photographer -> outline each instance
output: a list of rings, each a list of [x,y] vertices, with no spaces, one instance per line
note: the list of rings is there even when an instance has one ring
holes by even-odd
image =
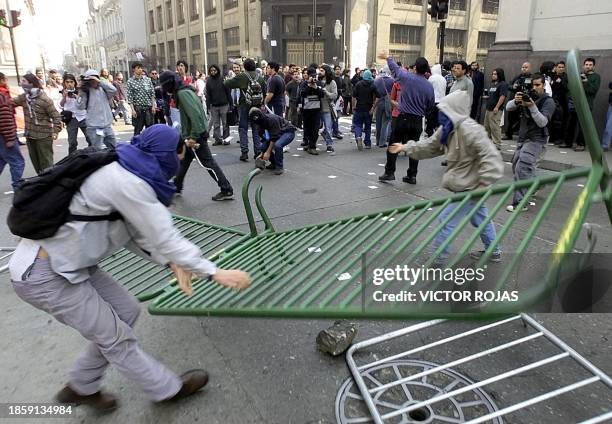
[[[555,125],[551,134],[551,140],[555,145],[559,146],[564,143],[564,139],[566,130],[566,125],[569,113],[568,108],[568,96],[569,92],[567,76],[565,72],[565,62],[561,61],[556,64],[551,83],[552,95],[553,99],[558,103],[561,109],[560,125]]]
[[[302,109],[304,134],[302,146],[306,152],[312,155],[319,155],[316,147],[321,119],[321,111],[324,93],[320,83],[317,79],[317,72],[315,67],[309,67],[307,71],[307,79],[303,81],[300,87],[300,92]]]
[[[66,73],[63,78],[63,96],[60,105],[63,109],[61,113],[62,120],[66,125],[68,136],[68,142],[69,146],[68,153],[69,155],[75,152],[78,147],[78,131],[80,128],[86,139],[88,146],[92,145],[90,138],[86,131],[87,127],[87,112],[78,108],[77,101],[77,82],[74,75]]]
[[[540,74],[536,74],[531,79],[532,87],[526,92],[518,91],[513,99],[506,106],[508,111],[518,111],[520,118],[519,140],[512,161],[515,181],[523,180],[535,177],[535,168],[536,162],[541,155],[549,137],[547,126],[553,115],[556,107],[553,99],[545,93],[545,77]],[[507,206],[507,211],[513,212],[524,196],[527,189],[523,188],[515,191],[512,205]],[[529,89],[529,85],[522,88]],[[523,210],[527,210],[526,206]]]
[[[112,84],[105,80],[101,81],[97,71],[89,69],[81,78],[81,84],[79,88],[79,95],[77,99],[77,105],[79,109],[87,111],[87,133],[93,146],[98,149],[102,149],[103,144],[110,149],[114,149],[116,144],[115,135],[112,128],[113,116],[110,106],[109,101],[116,93],[116,89]]]
[[[509,87],[509,99],[512,100],[517,92],[526,84],[531,84],[531,64],[528,62],[524,62],[521,67],[521,73],[512,80]],[[517,111],[511,111],[506,109],[508,113],[507,116],[505,137],[501,140],[512,140],[514,132],[520,120],[520,116]]]

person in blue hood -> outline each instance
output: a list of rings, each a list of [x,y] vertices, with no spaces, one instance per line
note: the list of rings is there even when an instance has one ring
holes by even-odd
[[[223,270],[201,256],[200,249],[182,236],[174,224],[167,208],[175,189],[170,180],[179,168],[179,155],[184,154],[185,146],[176,130],[168,126],[157,124],[146,129],[130,143],[117,146],[118,160],[100,168],[87,178],[72,199],[70,211],[73,215],[98,216],[118,212],[123,219],[111,221],[68,221],[51,237],[39,240],[22,239],[8,264],[14,291],[22,300],[51,315],[59,321],[79,332],[89,343],[70,371],[68,383],[55,397],[59,403],[86,404],[100,411],[113,410],[118,404],[116,397],[101,390],[104,375],[110,364],[141,388],[150,399],[156,402],[175,400],[194,394],[208,382],[208,374],[203,369],[194,369],[179,376],[157,360],[143,351],[135,335],[133,328],[140,312],[140,303],[125,287],[97,266],[100,261],[124,247],[158,264],[169,266],[175,273],[180,288],[188,295],[192,294],[191,275],[211,278],[220,285],[239,290],[249,286],[249,275],[239,270]]]

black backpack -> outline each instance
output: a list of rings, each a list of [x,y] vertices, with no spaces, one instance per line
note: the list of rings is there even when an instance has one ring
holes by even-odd
[[[7,223],[10,230],[13,234],[27,239],[38,240],[53,236],[63,224],[69,221],[98,221],[123,219],[117,211],[107,215],[95,216],[71,215],[69,207],[73,197],[87,177],[102,167],[117,160],[118,156],[114,150],[108,151],[100,151],[91,147],[76,151],[53,166],[43,171],[40,175],[21,181],[13,196],[13,205],[8,214]]]
[[[249,79],[249,83],[244,91],[244,95],[245,99],[247,105],[251,107],[261,107],[263,103],[263,93],[260,82],[252,78],[246,71],[245,73]]]

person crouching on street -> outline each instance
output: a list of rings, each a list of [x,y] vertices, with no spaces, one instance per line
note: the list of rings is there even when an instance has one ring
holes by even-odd
[[[222,170],[213,157],[208,144],[208,124],[201,100],[197,96],[192,87],[184,84],[180,76],[172,71],[165,71],[159,76],[162,89],[173,96],[180,113],[181,132],[187,146],[185,157],[182,161],[174,182],[176,186],[176,193],[182,193],[184,179],[191,164],[196,155],[199,161],[220,188],[220,192],[211,198],[215,201],[228,200],[233,199],[233,189]]]
[[[388,148],[393,155],[405,150],[411,158],[419,160],[446,155],[448,164],[442,180],[443,187],[454,193],[459,193],[489,187],[503,176],[504,165],[501,155],[489,138],[483,127],[469,117],[470,111],[470,97],[466,91],[456,91],[443,98],[438,105],[440,112],[438,117],[440,126],[432,136],[420,142],[410,141],[406,144],[394,144]],[[435,238],[432,247],[433,253],[445,242],[465,216],[469,214],[478,200],[471,200],[442,228]],[[493,222],[489,221],[480,236],[486,250],[496,239],[496,232]],[[487,206],[482,204],[469,220],[476,229],[489,217]],[[442,223],[453,213],[460,203],[456,202],[449,204],[437,218]],[[450,245],[446,247],[434,261],[435,266],[443,266],[448,261]],[[497,244],[490,258],[490,262],[501,262],[501,248]],[[473,252],[469,256],[477,260],[484,254],[484,250]]]
[[[257,158],[263,161],[271,160],[271,164],[267,169],[274,170],[274,175],[280,175],[284,173],[283,148],[289,144],[294,140],[296,129],[291,122],[275,114],[265,114],[258,108],[251,108],[249,114],[249,118],[255,125],[263,142],[262,144],[263,153]],[[257,161],[258,164],[262,162]]]
[[[69,212],[76,215],[105,215],[117,211],[123,219],[111,221],[70,221],[61,226],[55,235],[41,240],[21,239],[10,261],[9,268],[14,290],[21,299],[35,307],[48,313],[64,324],[77,330],[90,343],[71,369],[69,383],[55,396],[59,403],[86,404],[100,411],[116,409],[118,402],[114,396],[101,391],[102,379],[109,365],[113,365],[125,377],[136,383],[150,399],[156,402],[177,400],[193,394],[207,383],[209,374],[198,368],[179,376],[142,350],[133,329],[141,309],[138,300],[111,276],[98,268],[98,263],[124,246],[161,265],[169,265],[177,277],[181,289],[187,294],[192,294],[191,276],[208,277],[220,285],[234,289],[249,287],[249,275],[241,271],[220,269],[201,256],[200,248],[185,239],[174,225],[168,208],[176,187],[168,180],[178,171],[180,154],[184,154],[185,147],[175,129],[159,124],[148,128],[130,142],[116,146],[118,160],[100,168],[86,179],[72,199]]]

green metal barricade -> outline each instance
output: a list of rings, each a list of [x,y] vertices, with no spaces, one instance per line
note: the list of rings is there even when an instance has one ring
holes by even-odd
[[[245,181],[242,194],[252,235],[230,252],[220,255],[216,263],[221,268],[238,268],[250,273],[253,280],[252,286],[239,294],[209,281],[194,282],[194,295],[187,297],[175,287],[169,287],[148,307],[151,314],[245,316],[249,317],[406,318],[428,315],[471,318],[510,313],[528,308],[544,299],[558,285],[564,255],[572,253],[588,211],[594,202],[604,202],[612,223],[612,188],[609,170],[604,160],[592,119],[580,81],[576,50],[568,54],[570,89],[577,106],[580,121],[593,163],[591,169],[578,169],[533,179],[450,196],[435,200],[427,200],[402,207],[281,232],[275,232],[261,201],[261,186],[256,191],[256,205],[265,224],[265,231],[258,235],[248,197],[249,185],[258,170],[252,172]],[[446,264],[449,269],[464,263],[467,254],[476,242],[485,226],[494,219],[498,230],[496,241],[476,263],[475,268],[484,268],[499,243],[516,244],[515,250],[494,273],[487,289],[500,292],[519,284],[516,274],[521,272],[529,258],[526,253],[546,252],[546,260],[535,281],[523,288],[519,302],[482,302],[457,311],[449,310],[448,303],[386,304],[378,309],[368,289],[372,287],[371,271],[403,264],[426,269],[432,265],[445,247],[453,242],[458,250]],[[429,247],[441,229],[459,212],[461,207],[469,210],[442,246],[432,252]],[[537,233],[550,222],[565,222],[555,247],[543,243]],[[513,213],[506,213],[505,206],[511,202],[513,191],[524,187],[528,192]],[[482,204],[489,204],[489,217],[476,228],[468,226]],[[543,198],[534,215],[530,214],[528,222],[521,211],[536,194]],[[582,187],[571,210],[561,196],[576,187]],[[517,220],[527,221],[527,230],[516,230]],[[441,214],[451,204],[457,205],[453,213]],[[383,291],[391,284],[385,282],[376,288]],[[443,287],[439,281],[427,288]],[[406,284],[406,294],[414,288]]]
[[[100,267],[105,271],[109,273],[122,284],[141,301],[149,300],[160,294],[173,278],[173,273],[166,267],[160,266],[125,249],[121,249],[101,262]],[[232,229],[208,224],[194,219],[177,216],[173,216],[174,224],[179,230],[183,236],[198,246],[202,251],[202,256],[215,260],[222,251],[230,250],[235,246],[240,244],[247,236],[242,232]]]

